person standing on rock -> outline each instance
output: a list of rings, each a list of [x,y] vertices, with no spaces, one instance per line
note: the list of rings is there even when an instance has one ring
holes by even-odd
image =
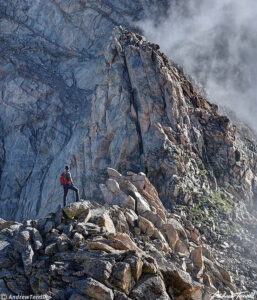
[[[75,191],[76,195],[76,202],[80,201],[79,200],[79,193],[78,188],[73,185],[73,182],[70,171],[68,166],[65,166],[65,172],[62,173],[60,178],[60,182],[62,186],[63,184],[64,192],[63,201],[63,205],[66,206],[66,199],[68,192],[69,188],[70,189],[74,191]]]

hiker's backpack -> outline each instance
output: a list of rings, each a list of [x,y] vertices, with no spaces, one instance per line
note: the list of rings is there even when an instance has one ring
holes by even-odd
[[[61,185],[65,185],[65,173],[62,173],[60,177],[60,183]]]

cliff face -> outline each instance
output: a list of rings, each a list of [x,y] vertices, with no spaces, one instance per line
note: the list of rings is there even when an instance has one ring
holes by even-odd
[[[165,205],[170,206],[171,201],[187,203],[222,185],[230,193],[252,203],[256,190],[256,179],[255,152],[247,149],[248,143],[235,135],[235,129],[228,118],[219,115],[215,106],[209,103],[197,94],[186,76],[158,50],[158,46],[149,44],[140,36],[115,27],[121,23],[131,29],[131,24],[145,14],[146,2],[129,1],[123,4],[104,1],[45,1],[18,1],[1,1],[1,122],[1,191],[0,211],[3,218],[20,220],[42,216],[55,209],[62,200],[62,190],[59,186],[59,176],[65,164],[70,164],[74,179],[83,198],[98,199],[101,195],[98,184],[106,178],[104,171],[109,166],[120,170],[144,171],[156,187]],[[160,11],[168,5],[164,0],[159,6]]]
[[[120,24],[128,26],[130,22],[141,17],[144,12],[144,7],[155,1],[122,1],[75,1],[0,1],[1,27],[1,102],[0,106],[1,142],[0,160],[1,180],[1,197],[0,212],[3,217],[19,220],[46,214],[48,210],[56,206],[61,200],[61,190],[57,190],[59,175],[66,163],[71,165],[75,180],[80,188],[82,195],[92,198],[96,188],[95,183],[99,174],[92,169],[96,166],[101,168],[116,163],[105,156],[102,161],[95,162],[99,155],[94,153],[103,137],[99,135],[91,140],[92,123],[98,121],[102,112],[100,107],[94,112],[94,99],[101,96],[101,87],[105,81],[105,64],[104,51],[108,45],[110,36],[114,27]],[[160,10],[167,4],[163,1]]]

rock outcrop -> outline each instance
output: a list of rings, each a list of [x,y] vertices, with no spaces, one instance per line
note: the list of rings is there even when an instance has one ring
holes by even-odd
[[[0,232],[0,243],[1,251],[0,262],[1,292],[11,295],[27,295],[32,294],[45,295],[45,299],[150,299],[208,299],[217,292],[237,292],[236,288],[229,273],[212,255],[207,244],[202,241],[200,233],[185,217],[167,212],[159,198],[156,190],[143,172],[138,174],[130,172],[124,177],[113,169],[108,169],[109,179],[101,186],[106,204],[104,206],[94,202],[82,201],[70,204],[45,218],[12,224],[7,221],[0,221],[5,225]],[[127,199],[129,197],[133,198],[135,203],[133,209]]]

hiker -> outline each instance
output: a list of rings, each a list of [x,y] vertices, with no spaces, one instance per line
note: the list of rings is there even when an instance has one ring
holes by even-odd
[[[65,172],[62,173],[60,178],[60,182],[62,186],[63,184],[64,192],[63,201],[63,205],[66,206],[66,199],[68,192],[69,188],[70,189],[76,192],[76,202],[80,201],[79,200],[79,193],[78,188],[76,188],[73,184],[73,183],[70,171],[68,166],[65,166]]]

